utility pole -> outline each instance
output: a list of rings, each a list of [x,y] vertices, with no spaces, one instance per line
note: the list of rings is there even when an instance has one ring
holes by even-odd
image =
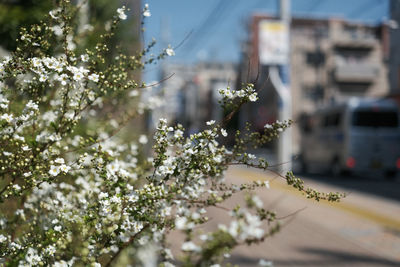
[[[280,18],[282,22],[286,24],[290,24],[291,19],[290,8],[290,0],[279,0],[280,2],[280,6],[279,4],[280,10]]]
[[[288,51],[287,60],[285,64],[281,64],[277,66],[272,66],[269,68],[271,81],[279,97],[278,110],[278,117],[280,121],[292,119],[292,102],[290,88],[290,38],[290,24],[291,20],[290,7],[290,0],[278,0],[279,2],[280,20],[283,25],[283,28],[287,31],[288,37],[287,39],[289,43],[287,44],[289,48]],[[277,160],[280,165],[279,171],[292,170],[292,138],[291,129],[287,128],[279,137],[278,142]]]

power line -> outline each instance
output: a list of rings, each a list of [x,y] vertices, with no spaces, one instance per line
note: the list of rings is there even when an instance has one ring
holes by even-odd
[[[312,12],[318,9],[323,2],[322,0],[314,0],[310,6],[310,7],[307,12],[311,13]]]
[[[224,22],[227,15],[228,14],[232,11],[234,7],[232,8],[231,9],[232,4],[233,6],[237,6],[236,3],[237,2],[241,0],[233,0],[231,1],[225,1],[221,12],[214,21],[211,21],[209,26],[205,27],[204,30],[205,28],[204,34],[208,33],[208,36],[213,36],[217,30],[219,25],[220,28],[221,27],[223,22]],[[213,40],[212,38],[208,38],[207,37],[206,42],[210,42],[208,41]],[[200,43],[196,43],[197,46]],[[221,22],[222,20],[222,24]]]
[[[371,9],[371,7],[376,7],[376,0],[371,0],[367,2],[366,2],[362,5],[354,9],[348,15],[349,19],[350,18],[358,14],[367,13],[365,12]],[[381,0],[380,3],[382,3]],[[375,5],[373,4],[374,2],[375,4]]]
[[[207,25],[210,21],[210,20],[214,19],[215,15],[219,12],[220,9],[223,4],[224,0],[220,0],[220,1],[216,3],[202,23],[197,29],[188,41],[184,46],[184,49],[187,50],[192,48],[194,42],[201,37],[205,27],[207,27]]]
[[[198,29],[194,34],[189,40],[184,47],[183,53],[188,53],[193,51],[201,42],[208,33],[208,37],[209,37],[215,33],[216,27],[222,25],[218,23],[225,17],[226,13],[229,9],[230,5],[236,1],[220,0],[214,7],[203,22],[198,28]],[[203,44],[209,41],[211,39],[207,38]]]

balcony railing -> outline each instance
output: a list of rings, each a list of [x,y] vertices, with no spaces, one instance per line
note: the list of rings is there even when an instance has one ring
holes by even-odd
[[[353,82],[370,83],[374,81],[377,77],[379,73],[379,65],[375,64],[367,63],[353,63],[345,65],[340,65],[336,66],[334,73],[335,80],[338,82]]]
[[[379,41],[375,38],[369,37],[365,37],[355,36],[357,37],[345,35],[341,35],[334,38],[334,45],[339,48],[356,48],[369,49],[373,49],[378,42]]]

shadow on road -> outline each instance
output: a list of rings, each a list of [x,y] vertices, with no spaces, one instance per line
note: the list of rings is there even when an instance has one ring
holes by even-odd
[[[301,254],[301,255],[291,259],[289,254],[286,260],[269,258],[268,260],[272,261],[273,267],[298,266],[322,266],[326,267],[331,266],[359,266],[361,267],[366,266],[383,267],[400,266],[400,262],[396,262],[385,259],[378,256],[362,254],[356,254],[345,251],[324,249],[311,247],[302,247],[297,249]],[[243,256],[245,255],[232,255],[229,261],[234,264],[238,264],[240,266],[258,266],[259,259]],[[266,258],[268,254],[266,251]]]
[[[347,176],[333,177],[329,175],[319,174],[312,174],[296,173],[297,176],[303,178],[312,180],[343,188],[349,192],[356,191],[375,195],[381,197],[398,201],[400,201],[400,179],[390,180],[386,180],[380,177],[374,177],[373,175],[365,176]]]

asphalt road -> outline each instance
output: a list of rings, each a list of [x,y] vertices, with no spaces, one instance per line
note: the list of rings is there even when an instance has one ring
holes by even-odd
[[[305,180],[306,184],[321,191],[334,191],[344,192],[349,195],[340,203],[315,202],[307,199],[295,190],[287,186],[284,180],[271,173],[265,173],[247,168],[233,168],[228,171],[227,176],[228,181],[235,183],[247,182],[253,180],[270,180],[270,189],[263,189],[257,192],[265,206],[277,212],[278,217],[285,217],[281,221],[283,226],[280,232],[260,245],[248,247],[244,246],[236,249],[228,261],[243,266],[257,266],[260,259],[271,261],[273,267],[289,266],[400,266],[400,181],[388,181],[358,177],[350,177],[334,178],[322,175],[298,175]],[[228,223],[229,217],[218,209],[210,209],[211,224]],[[234,205],[233,203],[240,200],[240,195],[225,205]]]

